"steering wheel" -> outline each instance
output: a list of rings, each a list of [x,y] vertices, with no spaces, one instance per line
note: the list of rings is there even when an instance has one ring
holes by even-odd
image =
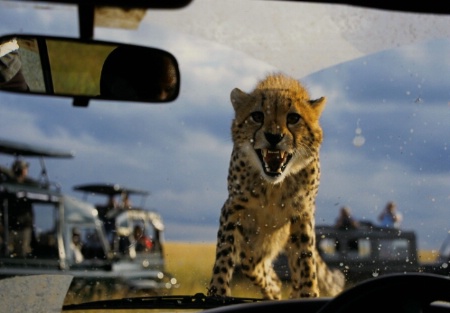
[[[319,309],[318,313],[365,312],[426,312],[431,303],[435,301],[445,301],[450,302],[450,278],[445,276],[421,273],[409,273],[407,274],[397,274],[385,275],[359,283],[350,289],[346,290]]]

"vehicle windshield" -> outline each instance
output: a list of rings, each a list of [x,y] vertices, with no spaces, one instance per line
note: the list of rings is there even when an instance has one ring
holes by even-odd
[[[147,286],[141,294],[135,283],[131,295],[184,295],[207,294],[213,269],[221,209],[228,196],[227,178],[233,144],[230,130],[234,113],[229,94],[235,87],[249,93],[266,74],[282,72],[300,81],[308,90],[312,99],[328,98],[320,119],[324,135],[320,151],[321,177],[316,203],[317,242],[325,261],[349,275],[353,282],[380,276],[387,261],[397,264],[394,271],[405,272],[404,265],[412,263],[416,270],[422,263],[448,262],[450,257],[437,255],[450,229],[447,217],[450,204],[450,122],[449,65],[450,44],[447,20],[430,15],[424,17],[435,29],[430,37],[415,28],[414,40],[390,37],[391,42],[382,40],[381,24],[372,29],[362,21],[366,15],[372,20],[381,19],[396,28],[395,17],[405,23],[404,15],[413,13],[397,13],[358,8],[351,19],[346,6],[333,6],[342,19],[330,17],[328,5],[263,1],[260,7],[249,5],[236,20],[244,26],[227,29],[226,16],[239,12],[237,1],[221,2],[222,13],[206,0],[195,1],[186,8],[174,11],[148,11],[136,29],[96,27],[94,39],[135,44],[167,50],[177,58],[180,68],[181,89],[177,100],[169,103],[150,105],[134,102],[91,100],[88,108],[73,108],[72,99],[1,92],[0,97],[0,139],[52,147],[74,152],[71,160],[45,159],[47,174],[65,196],[83,201],[90,210],[106,203],[104,195],[91,193],[86,198],[73,186],[100,182],[117,184],[150,192],[144,203],[133,194],[130,200],[135,206],[158,215],[154,221],[149,217],[120,216],[114,221],[102,218],[89,222],[66,221],[70,227],[61,232],[61,236],[78,233],[84,243],[94,244],[93,236],[100,232],[102,259],[109,260],[101,268],[112,268],[122,252],[130,260],[136,259],[139,252],[130,255],[129,248],[135,249],[138,241],[118,242],[132,236],[131,228],[139,227],[158,244],[158,253],[164,260],[157,266],[176,278],[157,290]],[[0,6],[0,34],[31,33],[70,37],[78,37],[77,7],[70,5],[31,4],[1,1]],[[42,215],[35,209],[37,238],[42,238],[63,225],[64,220],[57,210]],[[238,264],[231,289],[234,297],[262,298],[261,291],[240,273]],[[343,234],[334,226],[343,207],[347,207],[358,224],[353,235]],[[91,297],[69,293],[65,304],[124,297],[124,293],[100,288],[99,296]],[[396,225],[385,227],[380,215],[390,201],[394,203],[401,217]],[[282,299],[289,298],[290,289],[287,265],[280,261],[274,265],[283,282]],[[42,169],[39,158],[24,157],[29,164],[29,176],[38,179]],[[330,26],[341,23],[355,23],[365,30],[341,33]],[[0,153],[0,166],[9,170],[17,156]],[[364,272],[356,264],[374,259],[373,250],[379,263]],[[365,41],[357,36],[374,36],[373,46],[361,46]],[[319,23],[324,25],[308,35],[308,23]],[[297,5],[312,10],[315,15],[300,14]],[[59,243],[67,248],[71,244],[61,237]],[[314,59],[309,49],[324,55]],[[35,207],[48,209],[49,203],[40,203]],[[304,24],[294,21],[301,18],[312,19]],[[66,249],[64,253],[76,258],[75,252]],[[199,24],[186,22],[197,19]],[[346,29],[358,28],[349,24]]]

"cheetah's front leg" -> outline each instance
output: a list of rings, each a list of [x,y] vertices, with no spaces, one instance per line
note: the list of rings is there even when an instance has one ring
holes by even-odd
[[[315,240],[314,223],[307,221],[302,221],[298,220],[291,225],[291,234],[288,242],[286,245],[286,252],[289,262],[291,273],[292,289],[290,297],[295,298],[320,297],[318,282],[316,259]]]
[[[253,265],[252,261],[257,258],[252,257],[246,258],[242,252],[241,254],[242,260],[241,258],[242,271],[256,286],[260,287],[264,299],[277,300],[281,299],[281,282],[279,279],[272,266],[272,262],[269,258],[265,262],[263,261]]]
[[[208,291],[208,296],[231,296],[230,285],[231,278],[234,270],[235,265],[234,258],[235,247],[229,242],[225,242],[225,238],[219,235],[218,241],[216,249],[216,256],[215,263],[213,269],[213,273]]]

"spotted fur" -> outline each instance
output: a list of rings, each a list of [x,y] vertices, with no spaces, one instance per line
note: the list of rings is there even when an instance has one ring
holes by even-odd
[[[317,253],[315,242],[315,200],[319,185],[320,175],[319,150],[323,135],[318,121],[326,102],[325,98],[310,100],[308,92],[298,81],[281,74],[273,74],[260,81],[254,90],[248,94],[236,88],[231,93],[231,101],[236,114],[231,127],[233,145],[228,176],[228,197],[222,208],[217,239],[216,257],[208,295],[231,296],[230,283],[235,265],[240,264],[243,273],[260,288],[265,299],[281,299],[280,281],[272,267],[272,261],[283,249],[288,257],[291,274],[292,289],[291,298],[320,296],[319,289],[323,295],[335,295],[343,289],[344,277],[340,271],[331,271]]]

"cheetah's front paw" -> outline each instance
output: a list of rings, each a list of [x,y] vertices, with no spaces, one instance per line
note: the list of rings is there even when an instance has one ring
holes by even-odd
[[[225,286],[218,287],[214,285],[210,285],[210,287],[206,290],[208,290],[207,295],[209,296],[226,297],[231,295],[230,289],[228,288],[223,287]]]

